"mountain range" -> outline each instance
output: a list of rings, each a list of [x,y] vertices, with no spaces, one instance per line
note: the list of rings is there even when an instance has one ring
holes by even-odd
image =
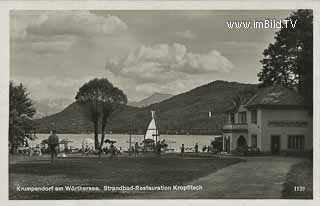
[[[33,102],[34,106],[36,109],[36,113],[34,117],[34,118],[38,119],[47,116],[60,112],[73,102],[73,100],[65,98],[52,99],[46,98],[47,99],[35,100]],[[152,104],[157,103],[172,97],[174,95],[168,94],[159,93],[155,93],[150,96],[141,100],[142,101],[136,101],[128,102],[128,106],[139,107],[146,107]]]
[[[33,104],[36,109],[36,113],[34,117],[35,118],[40,118],[57,113],[61,111],[73,102],[71,101],[73,100],[64,98],[53,99],[45,98],[47,99],[35,100],[34,99]]]
[[[256,91],[258,86],[255,84],[246,84],[234,82],[228,82],[219,80],[196,88],[184,93],[173,96],[169,99],[140,108],[127,105],[123,106],[112,114],[107,123],[107,132],[118,133],[127,133],[131,132],[135,134],[144,134],[149,122],[151,119],[151,110],[155,110],[157,123],[161,133],[174,134],[216,134],[221,132],[223,121],[224,113],[232,107],[231,99],[243,90],[251,90]],[[93,130],[93,125],[84,109],[75,102],[60,112],[34,121],[37,133],[48,133],[51,129],[55,128],[58,133],[91,133]],[[213,115],[209,117],[208,112],[211,111]]]
[[[158,103],[167,99],[171,98],[174,95],[169,94],[159,93],[155,93],[150,96],[141,100],[142,101],[134,101],[128,102],[129,107],[130,106],[137,107],[146,107],[153,104]]]

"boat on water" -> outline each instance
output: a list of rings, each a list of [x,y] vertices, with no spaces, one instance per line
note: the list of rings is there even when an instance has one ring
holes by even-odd
[[[145,132],[143,143],[145,152],[154,152],[155,150],[156,145],[159,144],[160,147],[162,152],[172,152],[175,150],[168,148],[170,143],[176,143],[175,141],[165,140],[164,138],[160,139],[159,127],[158,127],[156,115],[154,110],[152,110],[151,113],[151,119],[146,130],[146,134]]]
[[[151,121],[150,121],[145,134],[144,139],[144,140],[149,139],[155,141],[153,142],[157,142],[158,138],[160,135],[159,136],[159,131],[157,127],[155,116],[155,112],[153,109],[151,112],[151,117],[152,117]]]
[[[151,120],[149,123],[145,133],[143,143],[144,147],[144,151],[148,152],[150,151],[154,151],[155,149],[155,145],[156,143],[159,139],[160,134],[159,133],[155,116],[155,112],[153,109],[151,112]]]

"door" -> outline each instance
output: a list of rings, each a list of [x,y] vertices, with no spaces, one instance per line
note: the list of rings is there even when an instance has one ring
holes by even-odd
[[[271,153],[275,155],[280,153],[280,136],[278,135],[272,135],[271,138]]]
[[[245,137],[241,135],[238,139],[237,142],[237,148],[244,148],[248,145],[247,144]]]
[[[230,151],[230,137],[225,137],[225,152],[229,153]]]

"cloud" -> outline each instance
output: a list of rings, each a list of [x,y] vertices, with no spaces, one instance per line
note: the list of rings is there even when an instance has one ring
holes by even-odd
[[[187,39],[192,39],[196,38],[196,36],[192,31],[188,30],[181,32],[176,32],[176,35],[179,37]]]
[[[45,42],[41,41],[39,42],[35,42],[31,43],[31,47],[33,51],[40,54],[49,53],[58,53],[67,51],[71,46],[73,42],[74,41],[66,40],[62,40],[60,41],[53,41]]]
[[[120,35],[129,28],[119,17],[112,15],[100,16],[89,11],[28,11],[18,11],[20,12],[13,11],[11,14],[10,33],[13,50],[18,51],[24,48],[28,49],[30,52],[34,52],[40,54],[44,54],[64,52],[71,48],[76,42],[85,42],[94,41],[94,39],[108,37],[114,35]]]
[[[150,47],[146,46],[142,46],[135,51],[127,55],[126,57],[119,60],[111,60],[106,63],[106,69],[115,74],[129,78],[132,78],[144,83],[151,82],[165,82],[172,81],[178,78],[186,78],[190,76],[204,74],[223,73],[227,73],[234,68],[233,64],[225,57],[221,55],[218,51],[212,50],[207,53],[203,54],[188,52],[186,46],[176,43],[172,45],[164,44],[157,44]]]
[[[165,44],[156,44],[152,46],[142,46],[122,58],[107,61],[106,65],[107,77],[116,82],[119,87],[124,89],[125,93],[130,94],[129,98],[132,100],[138,100],[146,97],[156,92],[175,94],[187,91],[196,87],[218,79],[225,79],[234,68],[234,64],[225,57],[218,51],[214,49],[206,53],[194,53],[189,51],[185,45],[175,43],[171,45]]]
[[[95,77],[89,76],[81,78],[57,77],[59,76],[49,76],[41,78],[35,77],[15,76],[11,76],[10,78],[16,84],[22,83],[27,89],[30,94],[31,98],[35,100],[39,100],[49,98],[66,99],[74,100],[76,93],[81,86],[86,82]]]
[[[28,90],[33,98],[37,100],[48,98],[62,98],[73,99],[78,88],[85,82],[95,77],[104,77],[106,72],[104,68],[106,59],[121,57],[133,51],[140,46],[140,42],[127,30],[124,22],[115,16],[101,16],[84,11],[59,11],[55,12],[39,11],[11,11],[10,16],[10,78],[27,86]],[[75,25],[68,30],[63,24],[64,19],[73,19]],[[81,27],[79,15],[83,18],[91,19],[88,27]],[[106,29],[97,29],[104,26],[111,25]],[[115,78],[111,81],[118,86]],[[74,14],[74,18],[70,17]]]
[[[97,35],[107,35],[127,30],[127,26],[119,17],[110,15],[106,16],[99,16],[89,11],[66,11],[62,12],[60,11],[58,12],[47,12],[42,14],[26,28],[26,32],[33,35],[40,36],[60,36],[67,35],[85,37],[89,37]]]

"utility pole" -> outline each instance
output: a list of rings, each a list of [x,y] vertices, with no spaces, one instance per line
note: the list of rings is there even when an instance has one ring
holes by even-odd
[[[214,121],[211,120],[214,115],[213,111],[214,109],[212,108],[214,107],[209,105],[208,121],[207,133],[209,136],[210,132],[210,125],[213,124]]]
[[[131,132],[132,128],[131,130],[132,126],[132,122],[130,119],[129,126],[129,156],[131,156],[131,150],[132,138],[131,134],[132,136],[132,130]]]

